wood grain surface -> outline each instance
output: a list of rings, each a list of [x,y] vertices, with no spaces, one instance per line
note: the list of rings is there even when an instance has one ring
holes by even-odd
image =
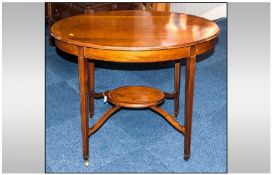
[[[108,100],[115,105],[123,107],[143,108],[152,106],[156,105],[160,103],[164,100],[164,93],[161,91],[157,89],[149,87],[143,86],[125,86],[113,90],[108,93]]]
[[[212,39],[218,36],[220,30],[216,23],[200,17],[177,13],[153,11],[130,10],[128,11],[115,11],[101,12],[94,14],[89,14],[70,17],[57,22],[52,26],[51,33],[56,39],[75,45],[100,49],[121,50],[154,50],[161,49],[178,48],[198,44]]]

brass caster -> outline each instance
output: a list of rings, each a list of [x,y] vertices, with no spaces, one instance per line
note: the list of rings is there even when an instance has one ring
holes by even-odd
[[[184,157],[185,161],[188,161],[190,157],[190,155],[185,155],[184,153]]]
[[[84,160],[84,164],[87,168],[89,165],[89,160]]]
[[[89,113],[88,117],[89,119],[93,117],[95,115],[93,113]]]

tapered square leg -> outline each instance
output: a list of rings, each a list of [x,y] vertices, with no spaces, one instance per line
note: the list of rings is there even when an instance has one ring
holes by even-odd
[[[88,131],[89,127],[88,120],[88,73],[89,75],[88,66],[88,62],[86,58],[84,58],[83,53],[83,48],[79,48],[78,65],[79,86],[80,88],[80,102],[81,122],[82,137],[83,149],[83,158],[86,162],[88,160],[89,156],[89,142]]]
[[[195,47],[191,48],[191,54],[192,56],[186,59],[186,76],[185,103],[185,132],[184,151],[184,159],[187,160],[189,159],[190,155],[191,135],[192,121],[193,99],[194,87],[195,71],[196,57],[194,53],[195,53]]]
[[[179,104],[180,88],[180,59],[179,61],[175,63],[174,76],[174,117],[177,117],[179,113]]]
[[[89,67],[89,118],[93,117],[94,113],[94,63],[92,62],[90,62],[88,63]]]

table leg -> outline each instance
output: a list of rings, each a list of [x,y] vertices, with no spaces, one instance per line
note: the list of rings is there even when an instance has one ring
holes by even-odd
[[[93,117],[94,113],[94,68],[95,70],[94,66],[94,62],[89,62],[89,118]]]
[[[184,159],[187,160],[189,159],[190,155],[191,134],[192,120],[193,101],[194,85],[195,66],[196,60],[196,56],[194,55],[186,59],[186,83],[185,102],[185,132],[184,151]]]
[[[82,138],[83,148],[83,158],[85,161],[85,165],[87,165],[89,164],[88,160],[89,156],[89,142],[88,131],[89,127],[88,120],[88,73],[88,61],[83,55],[83,48],[79,48],[78,65],[78,70],[80,93],[80,101],[81,121]]]
[[[175,81],[174,84],[174,117],[177,117],[179,112],[179,104],[180,88],[180,64],[181,66],[180,61],[179,61],[175,63],[174,76]]]

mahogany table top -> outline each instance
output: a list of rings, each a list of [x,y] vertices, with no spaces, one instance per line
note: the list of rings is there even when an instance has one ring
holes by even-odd
[[[51,34],[58,40],[66,43],[90,48],[112,50],[132,51],[155,50],[179,48],[200,44],[215,38],[221,33],[219,28],[215,22],[196,16],[177,13],[152,11],[131,10],[129,11],[110,11],[91,14],[80,15],[66,18],[55,23],[52,27]]]

